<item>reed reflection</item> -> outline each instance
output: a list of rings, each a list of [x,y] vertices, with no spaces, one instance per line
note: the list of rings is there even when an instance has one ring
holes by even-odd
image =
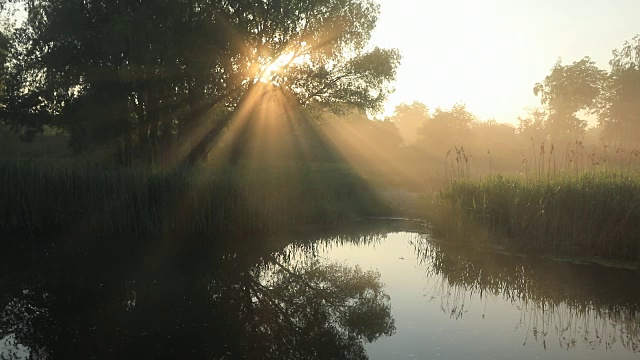
[[[568,349],[585,345],[592,348],[604,347],[607,351],[618,343],[631,352],[640,352],[639,289],[629,284],[637,283],[637,273],[629,270],[562,263],[481,252],[475,252],[421,236],[413,242],[419,263],[424,267],[429,282],[434,282],[435,286],[430,291],[431,298],[440,302],[442,310],[455,319],[464,318],[470,303],[479,300],[486,302],[495,299],[504,299],[517,307],[522,313],[515,327],[523,332],[523,345],[527,345],[532,339],[546,348],[548,341],[558,341],[561,348]]]

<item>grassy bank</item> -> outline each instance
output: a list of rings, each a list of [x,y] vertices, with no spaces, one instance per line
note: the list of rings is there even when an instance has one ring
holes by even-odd
[[[476,245],[499,245],[519,251],[574,256],[598,257],[621,260],[640,261],[640,176],[608,172],[591,173],[579,175],[562,175],[545,178],[535,178],[495,176],[475,181],[457,181],[425,201],[426,213],[436,233],[447,238]]]
[[[291,165],[274,167],[242,166],[221,169],[201,168],[180,168],[168,170],[112,168],[83,165],[61,165],[49,166],[32,162],[0,163],[0,233],[26,232],[35,233],[52,231],[138,234],[168,232],[187,233],[234,232],[251,233],[269,233],[285,231],[289,228],[312,225],[334,224],[362,217],[385,215],[386,211],[371,188],[356,174],[343,167]]]

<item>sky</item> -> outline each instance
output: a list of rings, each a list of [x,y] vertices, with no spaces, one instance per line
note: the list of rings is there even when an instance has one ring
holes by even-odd
[[[625,41],[640,33],[640,0],[376,0],[381,6],[381,15],[371,43],[376,46],[399,49],[403,57],[395,85],[396,90],[387,103],[385,115],[391,115],[395,106],[403,102],[421,101],[433,109],[437,107],[449,108],[457,102],[464,102],[470,111],[484,120],[494,118],[499,122],[517,124],[517,116],[526,114],[526,109],[541,105],[532,90],[536,82],[542,82],[558,58],[569,64],[589,55],[600,68],[608,70],[612,49],[621,48]]]
[[[375,0],[381,7],[381,14],[371,40],[371,45],[401,50],[402,59],[394,86],[396,90],[389,98],[383,114],[377,114],[378,118],[390,115],[397,104],[419,101],[434,109],[438,107],[449,108],[457,102],[465,103],[468,109],[482,120],[493,119],[503,123],[517,124],[517,117],[526,114],[528,108],[540,106],[539,98],[534,97],[532,89],[536,82],[542,82],[559,57],[567,65],[589,55],[601,69],[608,70],[612,51],[640,32],[640,0]],[[590,125],[595,125],[595,119],[590,118]]]

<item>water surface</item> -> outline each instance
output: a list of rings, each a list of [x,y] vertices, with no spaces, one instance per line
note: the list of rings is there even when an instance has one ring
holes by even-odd
[[[640,352],[640,292],[637,272],[596,266],[577,265],[466,251],[416,231],[422,228],[411,223],[380,222],[338,231],[308,232],[293,236],[265,238],[192,238],[172,236],[146,240],[91,237],[55,240],[55,246],[18,242],[1,255],[0,287],[0,358],[114,358],[299,359],[482,359],[510,358],[527,359],[636,359]]]
[[[562,264],[546,261],[535,261],[502,255],[470,252],[446,246],[441,242],[422,235],[401,232],[389,234],[377,244],[349,244],[333,247],[322,254],[325,258],[377,269],[392,300],[392,312],[398,329],[394,336],[382,339],[366,347],[371,359],[498,359],[615,359],[638,358],[640,350],[640,321],[637,317],[640,303],[640,293],[638,289],[638,272],[593,266]]]

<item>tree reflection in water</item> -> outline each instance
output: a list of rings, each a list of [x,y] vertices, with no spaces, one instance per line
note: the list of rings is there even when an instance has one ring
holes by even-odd
[[[395,324],[391,315],[390,300],[376,271],[319,260],[335,248],[356,248],[380,245],[380,252],[392,246],[407,246],[405,238],[412,244],[429,283],[436,284],[432,294],[445,312],[455,319],[464,318],[471,303],[479,298],[489,304],[495,298],[501,312],[511,309],[502,299],[518,307],[521,315],[514,320],[525,344],[538,342],[541,349],[556,341],[565,349],[588,346],[600,349],[623,347],[632,352],[640,352],[640,289],[636,287],[638,272],[592,266],[574,265],[502,255],[467,251],[421,235],[393,237],[401,242],[382,243],[387,234],[399,231],[397,226],[377,226],[372,232],[370,224],[339,236],[328,234],[271,239],[232,239],[215,241],[169,237],[144,243],[127,239],[90,238],[60,241],[53,248],[27,244],[23,240],[6,244],[0,254],[0,341],[29,347],[32,358],[63,359],[72,358],[315,359],[366,359],[365,343],[394,334]],[[394,263],[407,265],[410,255],[401,260],[386,262],[385,272],[408,267],[394,267]],[[417,309],[398,309],[399,318],[411,317]],[[488,321],[499,314],[487,312]],[[503,318],[509,323],[512,319],[509,314]],[[441,324],[426,324],[427,329]],[[416,276],[421,284],[426,279]]]
[[[277,245],[264,246],[260,241],[229,244],[224,248],[210,248],[195,241],[173,239],[135,250],[126,247],[124,241],[115,243],[102,237],[78,252],[78,243],[44,251],[38,256],[2,256],[0,307],[0,340],[8,336],[30,349],[32,358],[63,359],[74,358],[307,359],[368,359],[363,344],[394,333],[395,327],[390,308],[390,299],[385,293],[377,272],[335,263],[320,262],[308,251],[304,261],[286,262],[296,245],[276,251]]]
[[[414,242],[419,261],[425,267],[427,276],[437,284],[433,290],[432,297],[440,300],[442,309],[453,318],[462,318],[466,312],[465,306],[478,298],[484,301],[494,298],[502,298],[517,306],[521,311],[520,323],[516,326],[525,332],[524,339],[525,344],[533,338],[546,349],[547,340],[556,339],[563,349],[570,349],[581,343],[593,348],[604,347],[608,350],[617,342],[629,351],[640,352],[640,303],[640,289],[629,284],[637,284],[637,273],[619,269],[604,269],[600,266],[575,265],[548,261],[471,251],[422,236]]]

